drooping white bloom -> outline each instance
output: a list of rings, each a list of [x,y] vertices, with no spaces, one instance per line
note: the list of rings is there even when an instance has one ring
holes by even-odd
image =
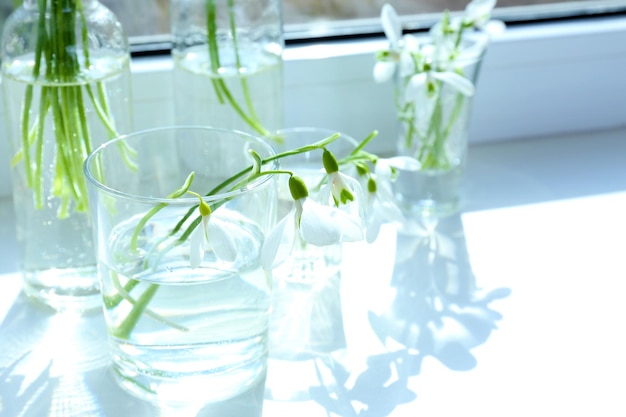
[[[320,195],[323,199],[330,194],[336,206],[344,205],[357,200],[362,193],[361,186],[357,180],[341,172],[338,171],[333,173],[328,174],[328,182],[324,188],[320,191]]]
[[[387,182],[392,181],[395,177],[397,170],[414,171],[419,171],[421,167],[420,162],[414,158],[406,156],[394,156],[396,157],[384,158],[380,158],[376,161],[375,168],[376,177],[382,179]]]
[[[422,96],[429,96],[429,93],[437,93],[432,89],[436,89],[436,84],[433,80],[437,80],[450,86],[465,96],[473,96],[475,92],[474,84],[467,78],[451,70],[447,71],[428,71],[416,74],[411,77],[407,85],[405,96],[405,101],[415,101]]]
[[[235,241],[235,235],[237,231],[232,229],[229,224],[221,220],[217,217],[209,213],[210,214],[203,214],[201,223],[195,228],[190,237],[190,245],[189,249],[190,263],[191,268],[197,268],[201,263],[207,249],[213,251],[218,259],[228,262],[234,262],[237,256],[237,245]]]
[[[280,220],[276,226],[268,235],[263,246],[261,258],[262,265],[267,271],[285,260],[289,255],[298,235],[307,243],[318,246],[325,246],[343,242],[359,241],[363,238],[362,226],[355,218],[339,208],[321,204],[308,197],[305,197],[294,201],[294,206],[286,216]]]
[[[381,19],[384,32],[389,42],[389,50],[384,52],[374,65],[373,74],[374,82],[381,83],[391,80],[398,70],[400,76],[406,76],[410,74],[414,71],[414,62],[411,53],[419,50],[419,43],[416,37],[409,34],[402,36],[402,27],[401,22],[394,8],[389,4],[385,4],[382,9],[381,14]]]
[[[393,195],[391,182],[395,179],[398,170],[415,171],[420,170],[420,163],[414,158],[403,156],[388,158],[379,158],[376,163],[375,168],[375,174],[367,178],[367,194],[365,206],[365,216],[366,240],[369,244],[376,240],[383,224],[389,222],[399,222],[404,223],[405,218],[397,204]]]
[[[383,224],[389,222],[402,222],[404,217],[400,209],[395,202],[390,183],[372,175],[368,180],[369,184],[365,209],[365,235],[367,243],[371,243],[375,241]]]
[[[464,24],[478,29],[486,33],[489,38],[500,35],[506,30],[506,26],[504,22],[500,20],[491,19],[491,14],[496,4],[496,0],[473,0],[466,6],[465,11]]]
[[[491,13],[494,8],[496,4],[496,0],[473,0],[469,3],[468,3],[465,9],[465,15],[464,22],[478,28],[482,28],[490,19]]]

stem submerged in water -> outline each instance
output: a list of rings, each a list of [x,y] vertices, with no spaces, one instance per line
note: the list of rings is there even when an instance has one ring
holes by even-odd
[[[211,78],[216,95],[220,103],[230,105],[237,115],[252,129],[264,137],[279,140],[268,129],[264,127],[255,110],[248,85],[247,80],[243,75],[240,77],[241,87],[243,93],[247,111],[239,104],[220,73],[221,64],[220,59],[220,49],[218,37],[217,12],[215,0],[206,0],[207,26],[207,41],[211,66],[212,76]],[[235,16],[235,0],[228,0],[228,12],[230,36],[232,37],[232,44],[237,70],[240,75],[243,67],[240,55],[237,26]]]
[[[51,184],[50,196],[59,199],[58,218],[69,216],[73,206],[76,211],[85,212],[88,208],[86,182],[82,172],[82,164],[93,148],[92,133],[87,113],[89,104],[93,107],[98,122],[102,124],[109,139],[119,136],[108,102],[108,93],[103,83],[99,81],[95,82],[95,92],[84,74],[91,66],[88,44],[88,23],[83,8],[82,0],[37,0],[38,12],[35,54],[32,75],[33,82],[27,84],[21,109],[21,148],[12,158],[12,166],[24,163],[27,184],[33,191],[33,203],[35,208],[42,209],[46,198],[43,177],[45,129],[48,123],[52,124],[54,143],[53,169],[55,174]],[[122,149],[122,154],[131,167],[133,155],[129,149]],[[37,97],[36,90],[37,83],[45,83]]]
[[[129,294],[141,282],[131,278],[123,287],[117,279],[117,275],[113,273],[112,280],[117,290],[116,294],[105,296],[105,308],[110,309],[116,308],[124,299],[133,305],[124,320],[111,332],[118,338],[128,338],[139,320],[143,314],[155,316],[147,307],[158,290],[159,284],[150,284],[145,287],[137,299],[133,299]],[[195,229],[201,225],[202,217],[197,210],[199,205],[193,205],[181,218],[174,227],[151,247],[144,250],[141,268],[146,269],[156,267],[163,256],[169,251],[187,241]],[[255,163],[228,177],[205,195],[211,196],[240,189],[263,175],[284,174],[293,175],[291,171],[279,170],[253,171]],[[276,154],[263,159],[258,158],[256,166],[262,166],[277,160],[291,156],[318,150],[322,150],[341,137],[338,132],[311,144]],[[161,202],[152,207],[138,222],[133,231],[130,245],[131,251],[139,250],[140,236],[143,229],[148,227],[149,221],[163,209],[169,205],[165,202]],[[363,160],[371,161],[373,156],[363,151],[364,147],[376,136],[377,132],[373,132],[357,145],[354,152],[339,162],[345,163]],[[175,200],[188,192],[194,178],[193,171],[181,186],[166,197]],[[218,200],[212,201],[210,205],[211,213],[234,197],[225,197]],[[182,331],[187,330],[163,319],[156,319],[169,326]]]

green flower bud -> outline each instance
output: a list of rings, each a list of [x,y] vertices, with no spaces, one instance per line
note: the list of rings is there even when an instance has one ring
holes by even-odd
[[[339,166],[334,154],[326,149],[324,149],[323,154],[323,164],[325,169],[328,174],[331,174],[339,171]]]
[[[294,175],[289,177],[289,188],[291,195],[294,200],[299,200],[305,198],[309,196],[308,189],[303,179]]]
[[[363,176],[368,175],[368,174],[370,171],[369,167],[364,163],[362,162],[356,162],[355,165],[357,172],[359,176]]]
[[[201,198],[199,198],[200,203],[199,204],[199,208],[200,214],[204,217],[209,216],[211,213],[212,212],[210,206]]]
[[[375,180],[371,177],[370,177],[368,181],[367,187],[369,193],[376,193],[377,189],[377,185]]]

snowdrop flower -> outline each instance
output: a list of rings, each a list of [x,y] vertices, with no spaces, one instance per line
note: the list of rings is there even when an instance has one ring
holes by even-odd
[[[447,84],[465,96],[472,96],[475,89],[473,83],[456,70],[457,64],[475,59],[486,49],[489,37],[502,33],[505,28],[504,22],[489,20],[497,0],[472,0],[466,7],[463,16],[451,19],[447,10],[441,20],[430,29],[431,44],[420,45],[415,40],[409,52],[405,39],[401,36],[402,30],[400,19],[391,5],[385,3],[381,12],[381,19],[385,34],[389,40],[391,56],[401,59],[390,60],[384,56],[378,60],[374,68],[374,77],[377,82],[388,81],[393,75],[400,61],[400,76],[410,77],[406,92],[406,101],[415,101],[421,91],[432,98],[436,93],[437,81]],[[464,30],[473,28],[485,32],[488,37],[481,38],[467,46],[459,43]]]
[[[336,207],[320,204],[309,197],[308,190],[303,180],[293,175],[289,179],[289,188],[295,205],[286,216],[280,220],[276,226],[268,235],[262,249],[261,261],[264,269],[269,270],[284,261],[289,255],[298,235],[305,242],[317,246],[325,246],[343,242],[357,241],[363,239],[362,225],[352,216],[346,212]]]
[[[357,195],[361,194],[361,187],[357,180],[340,172],[338,163],[334,155],[329,151],[325,149],[323,152],[323,164],[328,176],[328,182],[325,188],[319,191],[323,202],[325,203],[324,198],[330,194],[336,207],[354,202]]]
[[[496,0],[473,0],[465,6],[465,16],[463,21],[467,26],[471,26],[482,29],[490,19],[490,15],[496,4]]]
[[[378,58],[373,71],[373,77],[376,82],[381,83],[391,80],[396,72],[399,71],[400,76],[406,76],[413,72],[414,66],[414,62],[410,52],[419,50],[419,43],[415,37],[408,34],[402,37],[402,29],[401,22],[394,8],[389,4],[385,4],[382,9],[381,14],[381,19],[384,32],[389,42],[389,50],[378,53]]]
[[[429,97],[435,96],[437,89],[435,80],[440,81],[448,85],[467,97],[474,96],[475,90],[474,84],[468,79],[452,69],[443,71],[438,71],[433,69],[429,69],[411,76],[405,92],[405,101],[416,101],[421,93]]]
[[[193,231],[190,237],[189,255],[191,268],[197,268],[201,263],[204,257],[205,252],[208,248],[213,251],[218,259],[228,262],[234,262],[237,256],[237,246],[235,242],[234,235],[225,222],[212,215],[211,209],[207,203],[198,194],[188,191],[198,197],[200,201],[199,206],[199,211],[201,215],[201,222]]]
[[[504,22],[500,20],[495,20],[490,18],[491,14],[496,4],[496,0],[473,0],[465,7],[465,17],[463,21],[465,25],[476,28],[486,33],[490,37],[494,37],[500,35],[506,30],[506,26]]]
[[[368,180],[368,190],[365,211],[365,234],[366,242],[371,243],[375,241],[380,231],[381,226],[387,222],[402,222],[404,217],[399,207],[395,204],[393,195],[390,184],[385,181],[377,181],[376,177],[372,175]]]
[[[367,196],[365,206],[365,214],[366,240],[369,244],[376,240],[382,225],[387,222],[404,222],[405,218],[395,201],[392,190],[391,182],[396,178],[398,169],[416,171],[420,169],[420,163],[414,158],[406,156],[400,156],[391,158],[379,158],[376,162],[374,175],[367,175]]]
[[[422,168],[420,162],[414,158],[406,156],[395,156],[397,157],[385,158],[378,158],[375,165],[375,172],[377,177],[383,179],[388,182],[395,180],[396,174],[399,169],[407,171],[418,171]]]

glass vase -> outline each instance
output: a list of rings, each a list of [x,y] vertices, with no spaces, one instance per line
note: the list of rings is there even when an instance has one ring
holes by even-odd
[[[25,295],[56,309],[89,309],[99,305],[96,264],[85,180],[81,170],[85,157],[99,144],[131,129],[129,50],[126,35],[116,17],[97,0],[50,0],[46,2],[27,0],[9,16],[4,26],[0,55],[6,131],[10,149],[16,225]]]
[[[271,357],[279,359],[304,359],[326,354],[342,347],[344,342],[342,322],[335,319],[341,305],[338,290],[341,276],[342,254],[342,244],[338,243],[326,246],[317,246],[304,242],[298,234],[287,259],[273,269],[273,278],[274,284],[271,335]],[[281,162],[281,169],[294,171],[304,180],[312,198],[319,199],[319,189],[326,174],[323,167],[322,153],[317,151],[294,155]],[[306,127],[280,129],[277,133],[281,143],[273,145],[278,153],[317,142],[337,132],[329,129]],[[337,159],[347,157],[357,145],[356,141],[348,135],[341,133],[339,139],[327,146]],[[286,178],[281,178],[279,190],[279,218],[291,210],[294,203],[289,191]]]
[[[394,190],[400,204],[407,212],[421,216],[441,217],[456,213],[460,208],[462,197],[463,179],[467,156],[468,141],[474,94],[468,95],[458,90],[455,86],[429,74],[424,88],[415,94],[408,94],[411,84],[412,75],[396,77],[396,102],[398,121],[397,127],[398,131],[397,148],[398,154],[416,158],[420,165],[419,169],[399,169],[398,179],[394,184]],[[453,62],[453,67],[448,60],[441,64],[431,61],[426,64],[443,72],[456,72],[475,85],[478,77],[483,52]]]
[[[244,131],[265,137],[272,137],[274,131],[283,127],[284,112],[282,55],[284,44],[282,28],[282,2],[278,0],[172,0],[171,5],[171,32],[173,37],[174,89],[176,123],[180,125],[207,125]]]
[[[171,127],[133,133],[123,140],[138,153],[134,165],[129,166],[120,155],[119,140],[102,145],[86,161],[85,170],[90,186],[90,205],[96,229],[103,303],[113,358],[113,368],[121,386],[141,398],[169,403],[215,403],[231,399],[263,386],[267,367],[269,321],[271,300],[271,273],[262,268],[260,258],[264,237],[276,218],[277,182],[274,174],[260,175],[250,182],[241,183],[253,161],[249,157],[251,148],[264,160],[275,153],[267,143],[242,132],[205,127]],[[276,170],[279,164],[275,161],[264,164],[260,170]],[[200,209],[199,202],[204,201],[206,211]],[[226,180],[237,173],[241,174],[232,181]]]

